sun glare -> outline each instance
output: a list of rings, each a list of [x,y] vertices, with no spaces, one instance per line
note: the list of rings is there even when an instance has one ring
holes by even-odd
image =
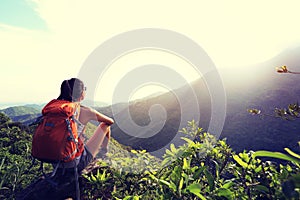
[[[141,99],[147,97],[154,97],[164,93],[168,92],[170,91],[166,88],[158,84],[151,84],[147,85],[143,85],[139,87],[131,93],[130,98],[129,96],[129,101],[132,101]]]
[[[143,49],[141,50],[133,51],[118,58],[112,63],[102,75],[98,83],[98,88],[95,97],[96,100],[100,100],[106,102],[112,102],[112,98],[114,90],[116,90],[120,80],[134,72],[135,69],[149,65],[154,65],[158,64],[163,67],[167,68],[170,72],[174,72],[188,83],[202,76],[195,70],[193,66],[182,58],[174,54],[170,53],[166,51],[153,49]],[[145,85],[137,85],[136,88],[127,96],[131,95],[130,100],[132,100],[150,95],[154,93],[166,91],[170,86],[165,86],[158,83],[149,82],[149,84]],[[170,74],[164,74],[165,78],[168,79],[172,78]],[[150,76],[155,76],[154,72],[153,74],[147,74]],[[169,89],[175,89],[174,87]],[[176,86],[179,87],[180,85]]]

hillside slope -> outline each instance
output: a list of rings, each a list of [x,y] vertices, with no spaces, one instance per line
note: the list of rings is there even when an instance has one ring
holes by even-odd
[[[27,125],[33,122],[37,117],[41,115],[41,106],[31,104],[33,105],[16,106],[10,107],[0,110],[0,112],[5,114],[10,117],[11,120],[15,122],[20,122]]]
[[[226,91],[227,99],[227,112],[224,127],[220,138],[227,138],[228,142],[235,151],[264,149],[275,151],[282,151],[287,146],[295,151],[299,151],[297,143],[300,139],[300,125],[299,121],[287,121],[270,117],[261,118],[257,116],[250,115],[247,111],[248,108],[258,108],[267,113],[272,113],[276,107],[282,108],[287,106],[288,104],[297,102],[299,98],[300,84],[299,85],[300,76],[287,75],[276,73],[275,67],[280,66],[285,64],[292,67],[300,63],[299,57],[300,49],[297,48],[289,52],[284,52],[271,60],[248,68],[220,71]],[[110,107],[102,108],[98,110],[105,113],[114,118],[123,119],[112,126],[112,134],[120,143],[138,148],[145,148],[150,152],[154,152],[166,146],[171,139],[174,144],[181,142],[180,136],[177,132],[182,112],[192,112],[189,101],[190,99],[188,88],[190,85],[196,91],[201,115],[199,126],[207,130],[211,116],[211,97],[203,80],[198,80],[189,85],[178,89],[176,92],[171,92],[129,103],[127,108],[123,106],[119,109],[115,109],[113,114]],[[163,118],[159,111],[151,120],[149,114],[150,107],[157,104],[160,105],[166,110],[166,122],[162,126]],[[130,121],[131,117],[135,124],[143,128],[143,132],[136,132],[136,127],[125,131],[120,128]],[[159,128],[162,127],[158,133],[150,137],[146,136]],[[177,97],[186,99],[180,106]],[[128,111],[131,115],[128,119]]]

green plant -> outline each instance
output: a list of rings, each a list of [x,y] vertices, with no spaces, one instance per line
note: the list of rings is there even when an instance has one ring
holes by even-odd
[[[289,149],[285,149],[286,153],[269,152],[265,151],[249,152],[244,151],[239,153],[234,153],[225,140],[218,140],[213,136],[197,126],[195,122],[191,120],[186,128],[180,131],[186,135],[182,138],[186,143],[177,147],[173,144],[167,149],[162,161],[152,156],[144,150],[130,150],[126,152],[114,141],[107,160],[96,163],[92,170],[81,177],[82,199],[204,199],[210,200],[237,199],[298,199],[300,184],[299,155]],[[10,126],[3,126],[0,130],[1,137],[0,144],[1,148],[0,155],[0,197],[6,199],[14,199],[16,193],[31,183],[38,175],[38,166],[34,166],[32,170],[28,171],[28,167],[31,163],[30,157],[31,134],[6,121]],[[283,159],[288,163],[277,163],[259,159],[260,157],[269,158]]]
[[[0,113],[2,121],[2,125],[0,122],[0,145],[1,149],[0,154],[0,159],[1,163],[0,168],[0,196],[6,199],[15,199],[15,194],[31,183],[40,173],[38,173],[38,167],[36,164],[33,168],[29,170],[28,169],[32,162],[30,158],[31,143],[32,133],[28,132],[29,128],[22,125],[18,123],[11,122],[9,118],[4,115]]]
[[[130,172],[123,169],[128,169],[132,162],[138,161],[142,163],[149,158],[142,156],[147,153],[144,151],[132,151],[137,160],[133,159],[127,159],[117,162],[122,163],[119,168],[109,167],[112,165],[101,163],[100,172],[94,171],[94,175],[87,175],[87,181],[91,183],[85,192],[89,193],[89,198],[95,199],[109,197],[117,199],[221,199],[295,199],[299,193],[297,181],[300,177],[298,175],[300,171],[297,162],[291,158],[288,164],[284,165],[268,161],[263,161],[257,158],[265,155],[264,152],[245,152],[238,153],[232,152],[231,148],[227,145],[226,140],[216,140],[212,135],[205,133],[193,121],[188,123],[188,127],[181,131],[187,135],[182,138],[186,143],[182,146],[176,147],[172,143],[166,152],[159,168],[155,168],[139,171]],[[104,182],[102,177],[106,177]]]
[[[282,187],[281,191],[286,199],[300,199],[300,175],[299,171],[300,163],[300,155],[288,148],[285,148],[286,153],[277,152],[263,151],[258,151],[253,154],[252,157],[254,159],[257,157],[262,157],[273,158],[287,161],[291,162],[294,168],[288,165],[285,167],[280,164],[281,182],[281,187]],[[289,104],[287,108],[275,108],[274,113],[272,114],[267,114],[263,113],[258,109],[248,109],[248,112],[254,115],[269,116],[279,118],[286,120],[294,120],[300,117],[300,107],[298,103]],[[300,74],[299,72],[295,72],[288,70],[287,66],[282,66],[278,68],[276,72],[281,73]],[[300,147],[300,142],[298,142],[298,143]]]

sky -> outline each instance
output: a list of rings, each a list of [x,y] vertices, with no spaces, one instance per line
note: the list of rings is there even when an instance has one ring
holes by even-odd
[[[224,1],[216,0],[207,1],[203,0],[178,1],[170,0],[155,0],[147,1],[135,0],[121,1],[113,0],[107,1],[91,0],[0,0],[0,63],[1,71],[0,75],[1,93],[0,103],[11,102],[20,102],[37,103],[46,102],[58,96],[61,82],[65,79],[78,76],[83,65],[95,49],[116,36],[134,30],[149,28],[169,30],[183,35],[201,46],[219,70],[241,68],[268,60],[289,47],[299,45],[300,39],[300,29],[299,25],[300,14],[298,10],[300,2],[296,0],[280,0],[276,1],[266,0],[228,0]],[[175,53],[164,51],[160,49],[134,49],[112,60],[97,82],[97,88],[101,88],[101,92],[95,92],[93,97],[95,101],[112,102],[113,94],[118,82],[132,70],[140,66],[151,64],[167,66],[187,80],[194,80],[200,75],[189,62]],[[168,86],[162,84],[150,83],[139,85],[130,94],[131,99],[139,98],[149,94],[170,89]]]

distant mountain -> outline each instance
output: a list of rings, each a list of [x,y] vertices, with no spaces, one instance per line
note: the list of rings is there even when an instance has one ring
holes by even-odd
[[[243,77],[244,80],[238,83],[231,82],[234,76],[225,76],[224,85],[232,85],[227,88],[228,106],[228,113],[226,119],[224,128],[221,137],[226,137],[230,145],[237,151],[242,151],[243,149],[252,150],[265,149],[275,151],[282,151],[286,146],[300,153],[300,149],[297,143],[300,139],[300,120],[291,121],[270,117],[266,117],[253,116],[246,112],[247,108],[257,108],[262,110],[262,112],[272,114],[275,108],[286,108],[291,103],[295,103],[300,101],[300,75],[286,74],[281,74],[277,73],[275,67],[279,67],[286,64],[291,71],[300,71],[299,65],[300,61],[300,48],[295,48],[283,52],[274,58],[268,61],[249,68],[243,71],[242,70],[235,72],[239,77]]]
[[[97,101],[85,99],[86,100],[83,100],[82,104],[90,107],[104,107],[109,106],[109,104],[105,102],[99,101]]]
[[[42,109],[46,104],[47,103],[42,103],[44,104],[24,104],[25,107],[28,107],[33,108],[39,111],[40,113]]]
[[[113,117],[116,119],[117,123],[112,126],[112,135],[116,140],[125,145],[148,150],[148,151],[160,157],[164,152],[164,148],[169,146],[169,142],[179,145],[182,140],[179,138],[183,135],[176,133],[180,126],[181,119],[183,116],[182,110],[187,114],[185,117],[188,121],[193,120],[195,116],[189,115],[193,113],[194,106],[190,106],[192,98],[187,98],[192,94],[188,87],[183,87],[176,90],[156,96],[130,102],[128,107],[124,107],[119,110],[115,108]],[[197,95],[200,103],[201,111],[203,114],[200,121],[203,127],[207,128],[210,117],[210,101],[208,97],[208,92],[203,81],[198,81],[193,83],[193,87],[200,91]],[[161,107],[151,107],[156,104],[162,106],[166,113],[161,112]],[[136,124],[131,130],[131,125],[128,125],[132,121]],[[184,99],[184,101],[180,101],[177,99]],[[158,131],[157,135],[154,131]]]
[[[11,107],[1,110],[0,111],[4,113],[9,116],[16,116],[28,114],[35,114],[40,112],[41,111],[37,109],[29,106],[13,106],[15,107]]]
[[[10,117],[12,121],[16,122],[20,122],[27,125],[31,123],[39,116],[40,116],[41,110],[40,106],[31,104],[31,105],[20,106],[16,106],[10,107],[0,110],[0,111]]]
[[[272,113],[275,107],[285,108],[289,103],[297,102],[299,100],[300,84],[300,76],[281,74],[276,73],[275,67],[285,65],[289,66],[290,68],[297,67],[297,63],[300,63],[300,47],[281,54],[269,61],[243,69],[219,70],[223,80],[227,97],[227,112],[224,127],[220,138],[227,138],[228,143],[236,151],[266,149],[264,150],[281,151],[287,146],[298,153],[299,149],[297,142],[300,141],[300,121],[287,121],[270,117],[265,117],[262,119],[258,116],[253,116],[246,112],[248,108],[258,108],[267,113]],[[160,156],[163,152],[155,152],[171,141],[174,143],[181,143],[180,134],[177,133],[182,112],[192,112],[193,107],[190,104],[191,95],[188,90],[188,87],[192,87],[194,91],[198,91],[197,95],[201,116],[199,125],[207,130],[211,116],[211,100],[210,94],[205,85],[204,80],[197,80],[195,82],[171,92],[129,103],[127,107],[123,105],[120,109],[114,109],[113,115],[110,107],[106,107],[106,111],[99,109],[99,111],[103,112],[115,118],[122,119],[112,126],[112,136],[121,143],[136,148],[143,148]],[[151,120],[149,114],[150,107],[156,104],[160,105],[165,109],[166,121],[163,125],[164,113],[154,115]],[[125,131],[120,128],[130,122],[130,117],[135,122],[135,126],[128,126]],[[179,104],[174,93],[181,99],[186,99],[181,106]],[[160,127],[162,127],[158,133],[150,137],[146,137]],[[143,128],[138,129],[136,125]]]

